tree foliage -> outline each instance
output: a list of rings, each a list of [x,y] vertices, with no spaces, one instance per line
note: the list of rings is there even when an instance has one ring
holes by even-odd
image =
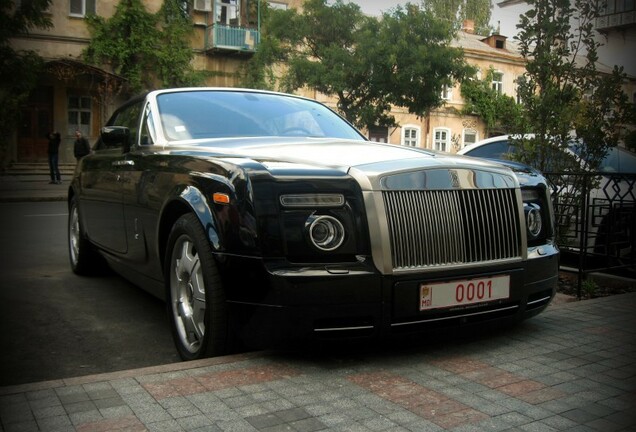
[[[492,4],[491,0],[423,0],[422,4],[424,8],[432,13],[437,17],[445,20],[450,23],[456,31],[461,28],[464,20],[473,20],[475,25],[475,31],[477,34],[488,35],[491,33],[490,21],[492,8]]]
[[[98,16],[91,16],[87,19],[92,37],[90,44],[83,54],[87,62],[97,65],[108,64],[113,71],[126,79],[132,92],[138,92],[145,89],[152,89],[158,86],[174,86],[195,84],[201,80],[191,65],[193,54],[190,44],[190,37],[193,27],[191,20],[182,8],[182,3],[178,0],[165,0],[158,14],[152,14],[146,10],[141,0],[122,0],[118,5],[114,15],[108,19]]]
[[[492,86],[494,70],[490,69],[486,77],[482,80],[475,78],[464,80],[461,84],[461,93],[465,103],[461,114],[479,116],[485,124],[485,136],[504,134],[511,130],[516,129],[521,119],[521,108],[512,97],[496,91]]]
[[[530,139],[521,139],[517,144],[523,149],[518,154],[523,162],[535,164],[540,170],[560,170],[574,167],[568,158],[555,157],[568,152],[553,152],[554,146],[564,149],[574,140],[584,144],[581,148],[586,165],[585,169],[596,170],[608,148],[616,146],[624,131],[623,126],[631,121],[629,117],[631,111],[620,85],[625,76],[621,68],[615,67],[611,73],[602,73],[597,68],[597,51],[600,45],[594,38],[593,23],[599,12],[599,4],[594,0],[529,0],[530,10],[520,17],[518,40],[522,56],[527,60],[526,73],[517,83],[525,114],[519,132],[530,132],[536,134]]]
[[[573,220],[584,216],[586,192],[598,186],[600,178],[586,174],[597,171],[608,149],[617,145],[625,131],[624,126],[633,121],[621,84],[625,76],[621,68],[616,67],[609,73],[597,69],[597,51],[600,45],[595,39],[593,25],[601,4],[595,0],[528,0],[531,9],[520,18],[518,39],[522,54],[527,61],[526,74],[516,83],[525,112],[518,132],[533,134],[519,135],[511,141],[520,150],[514,153],[516,159],[551,173],[551,184],[555,187],[557,240],[559,244],[566,244],[572,239],[568,235]],[[568,148],[574,149],[580,157],[575,158]]]
[[[40,0],[22,1],[18,7],[13,0],[0,0],[0,116],[4,129],[10,131],[15,130],[18,123],[21,107],[37,84],[37,80],[44,63],[38,54],[32,51],[16,50],[11,46],[9,39],[21,33],[25,33],[34,28],[46,29],[52,25],[49,16],[43,12],[49,7],[51,0]],[[10,136],[5,133],[0,136],[0,162],[4,165]]]
[[[243,87],[270,90],[274,90],[278,88],[279,65],[287,60],[289,53],[289,48],[277,35],[282,29],[287,27],[287,21],[291,15],[291,12],[284,10],[277,10],[270,8],[268,2],[264,2],[260,7],[261,17],[261,24],[260,39],[257,50],[252,57],[246,64],[240,77],[240,83]]]
[[[465,75],[467,70],[461,50],[448,47],[452,34],[449,24],[434,17],[429,12],[410,4],[385,14],[381,20],[365,16],[357,5],[339,0],[328,6],[327,0],[307,0],[301,14],[295,10],[271,11],[264,25],[264,36],[257,55],[251,60],[261,67],[285,60],[287,68],[280,83],[282,90],[292,91],[305,86],[336,97],[338,108],[347,119],[359,127],[396,125],[390,111],[391,105],[406,108],[410,113],[422,116],[443,103],[440,93],[444,85],[450,85]],[[252,74],[248,77],[258,84],[271,85],[272,81],[261,75]]]
[[[163,85],[169,87],[195,85],[200,84],[203,79],[202,74],[194,70],[191,64],[193,57],[193,52],[191,46],[191,36],[193,29],[193,25],[187,10],[184,10],[184,2],[180,0],[165,0],[158,14],[159,36],[158,42],[163,49],[157,50],[158,64],[158,73]]]

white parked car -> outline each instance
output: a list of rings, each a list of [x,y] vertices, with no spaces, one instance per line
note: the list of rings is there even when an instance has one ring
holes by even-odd
[[[595,173],[580,174],[595,177],[594,187],[589,191],[587,203],[588,213],[581,212],[566,197],[572,190],[569,180],[573,180],[573,176],[546,172],[546,176],[552,180],[553,194],[555,203],[558,226],[567,228],[560,237],[562,247],[578,248],[585,243],[588,251],[618,257],[621,263],[634,265],[634,251],[636,243],[636,213],[635,209],[636,195],[636,154],[618,146],[609,150]],[[488,159],[519,169],[537,170],[526,165],[511,161],[513,154],[520,150],[511,143],[511,136],[503,135],[485,139],[459,150],[458,154]],[[572,145],[567,151],[575,158],[579,158],[579,147]],[[587,230],[583,230],[582,226],[587,226]],[[581,241],[586,236],[588,241]],[[585,161],[580,161],[583,166]]]

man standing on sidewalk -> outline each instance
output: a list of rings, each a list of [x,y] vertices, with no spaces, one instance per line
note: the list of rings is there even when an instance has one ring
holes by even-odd
[[[60,132],[55,131],[49,133],[47,137],[49,142],[48,143],[48,159],[50,172],[50,176],[51,180],[48,184],[61,184],[61,177],[58,165],[59,159],[59,148],[61,140]]]
[[[83,137],[81,131],[76,130],[75,135],[76,135],[76,139],[74,143],[74,157],[79,161],[83,157],[90,153],[90,146],[87,139]]]

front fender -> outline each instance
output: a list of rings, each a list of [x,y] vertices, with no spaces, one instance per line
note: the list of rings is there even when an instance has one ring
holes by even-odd
[[[196,215],[199,220],[214,251],[219,251],[222,247],[219,235],[219,231],[214,216],[213,212],[208,201],[203,193],[197,188],[193,186],[185,186],[179,195],[180,199],[184,201]]]
[[[178,219],[183,215],[189,213],[194,213],[197,217],[205,231],[206,234],[214,251],[218,251],[222,248],[216,221],[209,203],[206,199],[204,193],[196,187],[191,185],[181,185],[174,188],[164,203],[160,211],[160,217],[157,226],[157,255],[162,265],[165,261],[165,256],[167,245],[167,241],[173,226]]]

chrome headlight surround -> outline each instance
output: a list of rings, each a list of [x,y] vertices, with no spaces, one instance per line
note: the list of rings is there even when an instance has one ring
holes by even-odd
[[[528,239],[530,240],[534,240],[540,237],[542,233],[543,227],[543,218],[541,208],[538,204],[534,203],[524,203],[524,212],[526,224]]]
[[[341,222],[333,216],[325,215],[311,215],[307,220],[305,225],[308,237],[313,246],[323,251],[332,251],[341,246],[345,239],[345,229]]]

